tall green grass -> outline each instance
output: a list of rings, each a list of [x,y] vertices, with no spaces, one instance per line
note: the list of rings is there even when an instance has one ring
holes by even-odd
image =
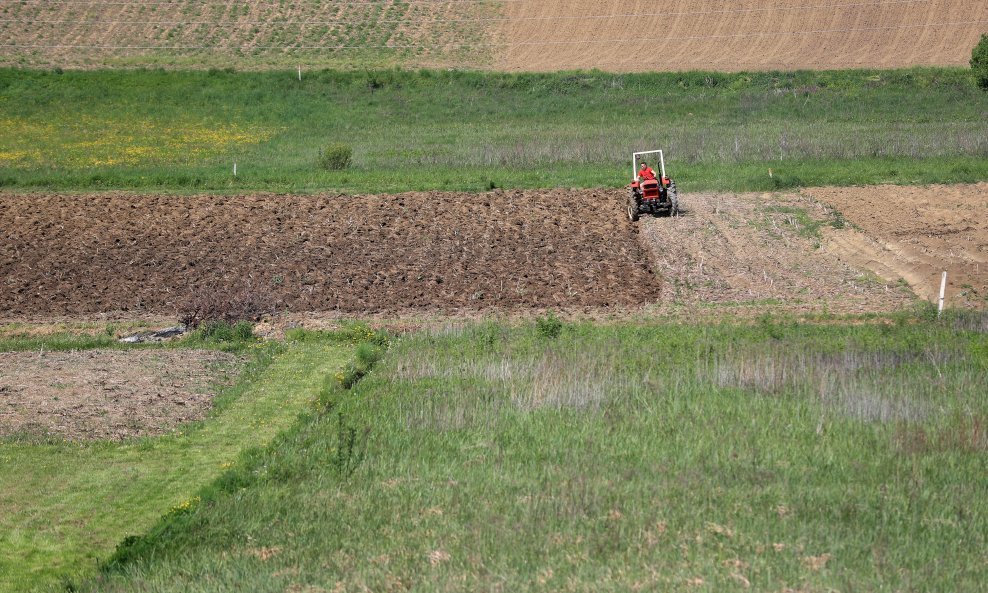
[[[491,323],[448,327],[403,338],[357,386],[239,469],[235,482],[220,482],[195,510],[165,520],[150,535],[125,545],[102,577],[81,587],[85,591],[199,591],[468,590],[552,591],[707,590],[727,591],[840,590],[977,591],[988,577],[988,485],[988,405],[983,388],[988,352],[983,315],[938,321],[902,315],[870,324],[809,324],[765,318],[746,325],[608,325],[548,323],[513,328]],[[336,461],[358,434],[367,434],[366,446],[344,473]]]
[[[418,189],[481,190],[497,187],[620,186],[627,182],[632,150],[665,148],[669,170],[684,190],[763,190],[823,184],[969,182],[988,178],[988,95],[977,89],[969,72],[961,69],[914,69],[910,70],[724,74],[704,73],[613,74],[598,72],[520,74],[444,71],[324,71],[308,73],[300,83],[290,72],[173,72],[144,70],[71,72],[0,70],[0,187],[12,188],[242,191],[246,190],[384,192]],[[320,151],[333,142],[352,147],[352,166],[340,172],[319,167]]]

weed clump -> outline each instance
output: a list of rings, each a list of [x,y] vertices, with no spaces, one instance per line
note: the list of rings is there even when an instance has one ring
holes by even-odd
[[[320,151],[318,163],[321,168],[328,170],[343,170],[349,168],[352,163],[352,147],[343,143],[332,143]]]
[[[365,427],[361,430],[348,424],[343,414],[338,415],[338,425],[336,455],[332,462],[341,478],[347,479],[352,476],[363,461],[366,455],[368,437],[370,433],[370,427]]]
[[[549,311],[544,317],[541,316],[536,319],[536,333],[543,338],[552,339],[558,338],[562,332],[563,324],[553,312]]]
[[[384,353],[384,347],[373,342],[364,342],[359,345],[356,351],[354,360],[335,376],[338,384],[344,389],[350,389],[361,379],[365,376],[382,357]]]
[[[358,322],[344,324],[342,329],[330,334],[335,340],[357,345],[355,352],[354,359],[333,376],[333,381],[326,384],[320,397],[326,404],[333,401],[332,395],[339,388],[349,390],[367,374],[383,356],[389,346],[390,338],[387,332],[373,330],[365,324]]]
[[[223,321],[212,321],[200,326],[199,331],[201,336],[206,340],[219,341],[248,341],[254,339],[253,326],[250,322],[242,321],[232,325]]]

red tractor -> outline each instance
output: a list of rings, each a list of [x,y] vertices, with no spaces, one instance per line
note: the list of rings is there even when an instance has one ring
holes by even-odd
[[[655,216],[679,216],[679,206],[678,195],[675,183],[666,176],[663,153],[659,150],[633,153],[633,180],[629,187],[629,200],[627,212],[629,220],[633,222],[638,220],[641,214],[651,214]],[[660,166],[660,173],[657,178],[653,171],[645,165],[644,155],[658,154]],[[637,169],[640,158],[642,162],[642,170]]]

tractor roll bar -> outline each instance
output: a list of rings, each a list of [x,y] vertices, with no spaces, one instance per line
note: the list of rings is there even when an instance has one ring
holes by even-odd
[[[658,153],[660,162],[660,166],[662,178],[665,178],[664,156],[662,150],[650,150],[652,151],[634,152],[633,155],[633,160],[632,164],[633,174],[634,181],[639,181],[638,173],[637,175],[638,160],[640,156]]]

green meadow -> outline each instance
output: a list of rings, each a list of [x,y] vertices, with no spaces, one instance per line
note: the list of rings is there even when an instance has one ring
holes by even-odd
[[[666,151],[669,170],[683,190],[747,191],[809,186],[888,183],[970,182],[988,179],[988,98],[965,69],[925,68],[908,70],[722,74],[704,73],[609,74],[598,71],[531,74],[426,70],[304,71],[301,83],[295,72],[175,71],[153,70],[83,71],[0,70],[0,187],[18,190],[289,191],[389,192],[436,189],[477,191],[498,187],[620,187],[629,179],[632,151],[659,147]],[[321,150],[337,142],[351,147],[353,163],[341,171],[319,167]]]
[[[747,323],[680,324],[646,321],[635,324],[561,323],[551,316],[519,325],[490,322],[440,327],[394,339],[378,364],[349,390],[327,383],[313,412],[201,491],[195,505],[169,513],[144,535],[124,542],[93,579],[72,583],[75,591],[231,591],[248,585],[251,591],[614,591],[653,590],[780,591],[980,591],[988,575],[988,436],[988,406],[983,389],[988,353],[984,316],[960,315],[941,321],[905,313],[877,318],[798,320],[766,317]],[[319,343],[319,335],[305,333],[303,343]]]
[[[416,330],[392,337],[355,323],[329,333],[291,330],[279,341],[261,342],[242,324],[156,348],[223,349],[241,355],[247,367],[235,385],[221,391],[208,418],[161,436],[118,442],[69,442],[27,434],[0,439],[0,591],[182,592],[493,591],[980,591],[988,580],[988,317],[956,310],[939,319],[919,305],[912,311],[863,316],[728,318],[718,321],[651,319],[562,322],[551,314],[535,319],[424,322]],[[964,68],[918,68],[892,71],[613,74],[600,72],[517,74],[444,70],[344,70],[263,72],[134,70],[82,71],[0,69],[0,191],[313,192],[481,191],[494,188],[619,187],[628,182],[631,151],[660,147],[682,191],[763,191],[821,185],[956,183],[988,180],[988,98]],[[0,327],[0,352],[130,348],[114,341],[119,328],[63,324],[52,336],[32,333],[28,324]],[[351,151],[348,167],[332,171],[320,166],[324,150],[338,144]]]

